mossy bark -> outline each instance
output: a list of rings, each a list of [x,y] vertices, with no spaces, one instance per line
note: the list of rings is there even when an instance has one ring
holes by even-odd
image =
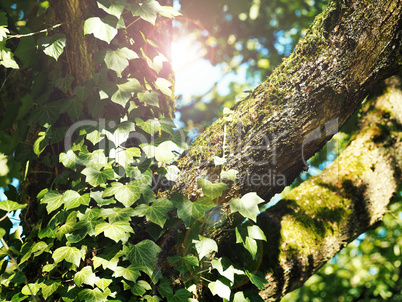
[[[276,206],[259,216],[258,223],[269,238],[257,260],[252,262],[248,254],[239,252],[234,238],[222,229],[232,229],[244,220],[237,214],[230,214],[228,203],[231,199],[249,192],[255,192],[267,202],[275,194],[291,183],[307,165],[306,161],[328,141],[358,108],[370,91],[385,79],[401,70],[402,44],[402,6],[400,1],[331,1],[325,11],[317,17],[303,41],[298,44],[294,53],[282,63],[267,80],[260,85],[250,96],[236,105],[233,113],[218,120],[197,139],[190,149],[179,161],[178,165],[181,169],[180,179],[172,191],[182,193],[192,201],[202,196],[202,189],[196,184],[200,178],[220,180],[219,175],[222,169],[213,164],[213,156],[225,157],[224,170],[235,169],[239,172],[237,179],[219,202],[228,214],[226,222],[220,229],[203,228],[220,246],[219,256],[227,256],[241,265],[245,264],[265,274],[269,282],[260,294],[267,301],[278,301],[286,293],[300,286],[328,260],[350,241],[380,221],[400,179],[400,136],[396,130],[399,122],[395,117],[384,121],[381,115],[371,124],[378,113],[378,107],[365,118],[366,124],[361,127],[361,133],[337,162],[321,176],[308,181],[290,194]],[[383,123],[387,125],[391,120],[394,128],[385,135],[375,123]],[[207,289],[200,291],[200,302],[213,299]],[[381,136],[385,141],[377,140]]]

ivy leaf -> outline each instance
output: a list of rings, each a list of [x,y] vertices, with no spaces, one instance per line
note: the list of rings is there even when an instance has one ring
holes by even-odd
[[[61,286],[61,282],[54,281],[50,280],[45,280],[44,282],[40,283],[40,286],[42,290],[42,294],[44,299],[46,299],[56,292],[59,287]]]
[[[52,36],[44,36],[39,38],[38,40],[38,44],[45,54],[49,56],[54,58],[57,61],[60,56],[63,52],[66,44],[66,38],[65,34],[61,33],[57,33]]]
[[[91,302],[100,302],[107,301],[107,297],[109,296],[110,292],[110,290],[106,289],[103,293],[100,289],[96,288],[94,289],[84,289],[79,292],[78,297],[80,301]]]
[[[72,211],[67,218],[65,223],[57,229],[56,237],[60,240],[61,240],[63,236],[73,231],[76,225],[77,212],[76,211]]]
[[[102,290],[104,290],[111,284],[113,280],[111,279],[107,279],[104,278],[96,280],[95,285]]]
[[[148,282],[147,282],[144,280],[140,280],[132,286],[127,284],[123,279],[123,284],[125,284],[125,289],[130,289],[133,294],[137,296],[143,296],[147,290],[151,290],[152,289]]]
[[[123,252],[125,253],[126,257],[132,264],[137,265],[142,265],[145,267],[145,271],[150,277],[153,274],[158,258],[159,253],[161,252],[161,248],[152,241],[147,239],[142,241],[135,245],[129,245],[128,247],[124,247]]]
[[[125,79],[120,79],[117,83],[111,82],[105,82],[103,86],[104,86],[103,91],[110,97],[113,102],[122,105],[124,108],[132,96],[134,92],[138,92],[142,91],[141,85],[137,79],[131,78],[127,78]]]
[[[111,183],[111,187],[107,187],[104,192],[102,197],[108,197],[114,195],[117,200],[127,207],[129,207],[137,201],[140,197],[142,192],[144,191],[145,187],[142,183],[135,179],[126,185],[122,185],[124,184],[117,182]]]
[[[129,223],[130,222],[122,221],[116,221],[112,223],[105,222],[96,225],[95,230],[95,234],[96,236],[103,232],[105,236],[115,241],[116,242],[121,241],[124,243],[128,240],[129,236],[129,233],[134,233],[134,232]]]
[[[236,293],[235,293],[233,302],[251,302],[250,299],[245,297],[243,292],[238,292]]]
[[[150,158],[156,157],[154,158],[159,162],[161,162],[169,164],[176,158],[176,155],[171,151],[177,150],[179,149],[177,145],[171,141],[166,141],[155,147],[156,146],[150,144],[148,145],[141,145],[141,147],[149,159]]]
[[[59,208],[63,203],[63,195],[56,191],[50,191],[46,193],[41,201],[42,204],[47,204],[46,208],[48,213],[50,213],[55,210]]]
[[[9,29],[7,27],[1,26],[0,27],[0,42],[7,38],[7,34],[9,33]]]
[[[46,123],[50,124],[54,124],[57,119],[58,119],[60,111],[60,102],[51,102],[53,103],[49,103],[40,106],[32,112],[32,121],[35,122],[37,121],[41,126],[45,125]]]
[[[104,209],[101,210],[101,216],[103,217],[107,217],[109,222],[114,223],[114,222],[125,221],[130,221],[132,216],[134,216],[134,209],[130,207],[123,208],[119,208],[115,207],[114,208],[110,208]]]
[[[130,166],[133,161],[134,156],[135,157],[140,157],[141,155],[141,151],[139,148],[133,147],[132,148],[124,149],[119,148],[116,150],[115,157],[116,162],[120,165],[126,169]]]
[[[221,182],[217,183],[212,183],[208,180],[204,179],[200,179],[197,184],[201,187],[204,194],[205,195],[213,200],[214,199],[221,196],[223,192],[224,191],[228,189],[228,187],[225,183]]]
[[[126,1],[122,0],[97,0],[97,3],[98,7],[105,11],[105,12],[118,18],[120,18],[121,15],[125,7]]]
[[[129,63],[128,61],[136,58],[139,58],[137,54],[132,50],[126,47],[125,47],[114,50],[106,50],[104,60],[108,69],[111,69],[115,71],[119,77],[121,77],[122,72],[128,67]]]
[[[93,186],[97,186],[103,184],[108,180],[112,180],[115,178],[113,169],[109,168],[104,169],[102,170],[98,170],[91,167],[88,167],[81,171],[82,174],[86,175],[86,182]]]
[[[94,256],[93,259],[93,265],[95,269],[102,265],[102,268],[105,269],[109,269],[114,272],[117,267],[119,260],[119,256],[116,256],[112,258],[109,260],[102,257]]]
[[[177,212],[179,218],[184,221],[186,227],[190,226],[193,222],[203,217],[206,211],[213,208],[215,204],[211,199],[207,197],[201,198],[193,202],[183,197],[182,196],[181,200],[176,201],[176,199],[172,199],[178,211]]]
[[[170,6],[161,6],[161,11],[160,9],[159,14],[163,16],[171,19],[177,16],[181,16],[182,14],[172,7]]]
[[[131,265],[127,267],[119,267],[121,266],[116,267],[112,276],[117,278],[118,277],[122,277],[127,280],[135,282],[141,275],[139,267],[134,265]]]
[[[100,206],[107,205],[116,203],[116,200],[113,198],[104,198],[102,197],[103,193],[103,191],[93,191],[90,193],[90,197],[94,200],[95,200],[99,207]]]
[[[142,92],[137,93],[137,98],[138,96],[139,101],[147,104],[153,106],[159,107],[159,93],[156,91],[147,91],[144,93],[140,93]]]
[[[219,278],[216,282],[212,282],[208,284],[208,287],[213,295],[217,295],[222,298],[229,300],[230,300],[230,296],[231,292],[230,286],[227,285],[222,282]]]
[[[86,20],[84,26],[84,34],[93,34],[97,38],[110,44],[112,40],[116,35],[118,31],[117,28],[119,19],[112,15],[108,15],[107,17],[103,18],[96,17],[92,17]]]
[[[204,237],[200,235],[199,236],[199,240],[195,240],[191,241],[196,244],[195,245],[197,252],[199,256],[199,260],[208,255],[212,252],[215,251],[217,252],[218,251],[218,247],[216,242],[212,239]]]
[[[0,238],[2,238],[6,233],[5,229],[1,228],[0,229]]]
[[[23,209],[28,205],[24,204],[20,204],[10,200],[6,200],[4,201],[0,201],[0,210],[2,210],[6,212],[9,212],[14,211],[19,209]]]
[[[59,78],[55,80],[55,86],[60,89],[63,93],[67,93],[67,92],[71,86],[72,82],[73,82],[74,78],[71,74],[67,74],[64,78]]]
[[[91,286],[94,287],[95,282],[99,279],[93,271],[91,266],[86,266],[79,271],[80,272],[75,273],[74,278],[74,282],[79,288],[83,283]]]
[[[60,153],[59,158],[59,162],[61,162],[66,168],[75,169],[78,162],[79,162],[79,158],[77,156],[72,150],[68,150],[67,153]]]
[[[78,207],[81,205],[89,205],[90,198],[89,193],[87,193],[81,196],[78,192],[72,190],[68,190],[63,194],[64,208],[66,209],[70,209]]]
[[[161,127],[161,125],[157,118],[152,119],[148,119],[148,120],[144,122],[142,119],[136,118],[135,121],[138,126],[146,132],[152,135],[153,135],[159,131],[160,131]]]
[[[39,284],[35,283],[30,283],[28,284],[27,284],[22,288],[21,293],[27,296],[36,295],[41,288]]]
[[[2,176],[6,176],[9,172],[9,167],[8,169],[7,163],[8,159],[7,156],[1,153],[0,154],[0,177]]]
[[[245,272],[248,277],[253,284],[259,289],[262,290],[266,287],[263,285],[268,283],[262,272],[259,271],[255,274],[250,272],[246,270]]]
[[[171,201],[165,198],[159,198],[159,199],[146,209],[145,214],[147,221],[151,221],[156,224],[163,228],[164,225],[169,216],[168,217],[168,212],[172,210],[173,209],[173,205]]]
[[[157,79],[154,84],[162,93],[168,96],[170,96],[172,95],[172,91],[169,87],[173,86],[172,85],[172,83],[167,80],[163,78],[157,78]]]
[[[156,18],[159,11],[161,11],[161,7],[159,3],[155,0],[149,0],[143,3],[138,3],[133,4],[131,9],[133,17],[134,16],[139,16],[144,20],[148,21],[149,22],[153,25],[155,25]]]
[[[243,275],[244,275],[244,272],[240,270],[234,268],[234,266],[232,264],[228,265],[229,264],[222,263],[225,259],[220,258],[216,258],[211,261],[211,263],[212,267],[218,271],[221,276],[223,276],[229,280],[233,283],[234,281],[234,274]]]
[[[227,171],[222,171],[220,174],[221,179],[225,179],[230,180],[234,182],[235,182],[237,174],[238,174],[238,171],[234,169],[231,169]]]
[[[199,266],[199,261],[197,257],[192,255],[189,255],[185,256],[173,256],[168,258],[168,261],[172,263],[172,267],[176,269],[178,271],[183,275],[188,272],[192,270],[191,267]]]
[[[258,196],[255,192],[245,194],[241,199],[232,199],[229,203],[231,212],[233,213],[237,211],[242,215],[247,218],[248,218],[256,222],[257,216],[259,213],[259,209],[258,204],[262,203],[265,201],[263,199]]]
[[[20,60],[22,63],[24,68],[28,68],[37,65],[39,61],[37,58],[37,47],[35,38],[32,36],[27,36],[20,40],[16,49],[14,53]],[[26,34],[34,32],[28,28],[27,26],[21,28],[20,33],[22,34]]]
[[[82,113],[83,107],[83,103],[80,99],[76,98],[69,98],[65,100],[64,100],[60,109],[61,114],[62,113],[67,113],[70,118],[74,121],[80,120],[79,119]]]
[[[174,295],[167,295],[167,300],[170,302],[187,302],[189,301],[189,297],[192,295],[188,290],[184,289],[180,289],[176,291]]]
[[[14,59],[13,54],[10,49],[5,46],[5,42],[7,41],[3,41],[1,42],[0,43],[0,64],[6,67],[6,68],[10,68],[19,69],[19,67],[15,60]]]
[[[63,247],[57,248],[53,253],[52,257],[56,263],[59,263],[64,260],[77,266],[77,268],[80,264],[82,258],[82,254],[81,251],[74,247],[69,247],[65,246]]]

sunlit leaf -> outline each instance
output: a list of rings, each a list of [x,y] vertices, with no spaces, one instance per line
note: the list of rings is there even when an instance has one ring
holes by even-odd
[[[157,79],[155,82],[155,86],[164,94],[168,96],[170,96],[172,95],[172,91],[170,88],[172,85],[172,83],[167,80],[163,78],[157,78]]]
[[[104,60],[108,68],[113,70],[116,71],[117,75],[120,76],[123,71],[128,67],[129,63],[128,61],[133,59],[138,58],[138,55],[132,50],[126,47],[125,47],[114,50],[106,50]]]
[[[38,39],[38,44],[45,54],[49,56],[54,58],[57,61],[60,56],[63,52],[66,45],[66,38],[65,34],[61,33],[57,33],[51,36],[43,36]]]
[[[231,292],[230,286],[229,286],[225,284],[220,280],[219,279],[215,282],[212,282],[208,284],[208,287],[213,295],[217,295],[222,298],[229,300],[230,300],[230,296]]]
[[[78,267],[81,261],[82,257],[82,255],[81,251],[74,247],[69,247],[65,246],[63,247],[57,248],[53,253],[52,257],[56,263],[58,263],[64,260],[71,263],[76,265]]]
[[[146,269],[146,273],[150,276],[153,274],[158,258],[159,253],[161,252],[161,248],[152,241],[147,239],[142,241],[135,245],[130,245],[122,251],[126,253],[126,257],[132,264],[137,265],[143,265]]]
[[[6,67],[7,68],[19,69],[19,67],[15,60],[14,61],[14,56],[10,49],[9,49],[5,46],[5,42],[7,41],[4,41],[0,42],[0,65],[2,65]]]
[[[89,167],[84,169],[81,173],[85,175],[86,175],[86,182],[93,186],[97,186],[103,184],[108,180],[113,180],[114,178],[114,173],[113,169],[107,168],[103,170],[97,170],[93,168]]]
[[[142,145],[141,147],[149,159],[150,158],[156,157],[154,158],[159,162],[167,163],[169,164],[174,160],[176,156],[172,151],[178,150],[179,149],[176,144],[171,141],[165,141],[156,147],[153,145]]]
[[[88,205],[90,200],[89,192],[81,196],[79,193],[73,190],[66,190],[68,191],[64,192],[63,197],[64,205],[65,209],[70,209],[78,207],[81,205]]]
[[[28,205],[24,204],[20,204],[10,200],[6,200],[4,201],[0,201],[0,210],[2,210],[8,212],[14,211],[19,209],[23,209]]]
[[[78,297],[80,301],[91,302],[100,302],[107,301],[107,298],[110,293],[111,292],[106,290],[103,292],[97,288],[93,289],[84,289],[79,292]]]
[[[123,208],[119,208],[115,207],[114,208],[110,208],[104,209],[101,210],[101,216],[107,218],[112,223],[120,221],[126,221],[124,222],[130,221],[132,216],[134,216],[134,209],[130,207]]]
[[[103,197],[108,197],[114,195],[117,200],[127,207],[129,207],[133,204],[140,198],[141,194],[145,188],[143,183],[142,183],[137,180],[135,180],[125,185],[121,183],[117,182],[113,182],[110,187],[106,188],[103,194]]]
[[[199,219],[204,216],[206,211],[213,208],[215,204],[212,199],[207,197],[201,198],[193,202],[183,197],[182,200],[174,200],[174,203],[177,209],[177,213],[179,218],[183,220],[186,226],[190,226],[193,222]]]
[[[202,188],[202,190],[205,196],[209,197],[212,199],[219,197],[224,193],[222,192],[228,189],[228,187],[225,183],[221,182],[217,183],[211,183],[209,180],[205,179],[201,179],[198,181],[198,185]]]
[[[159,3],[155,0],[147,0],[146,2],[142,3],[135,3],[133,4],[131,9],[133,17],[134,16],[138,16],[154,25],[156,20],[157,14],[162,9]]]
[[[49,192],[45,194],[45,195],[41,201],[42,204],[47,204],[46,207],[48,213],[50,213],[55,210],[62,206],[63,202],[63,195],[56,191],[49,191]]]
[[[124,9],[126,2],[127,1],[121,0],[97,0],[98,7],[102,9],[107,13],[111,15],[113,15],[119,19]]]
[[[84,267],[74,275],[74,283],[78,286],[80,287],[83,283],[91,286],[94,287],[96,280],[97,282],[98,277],[96,277],[96,275],[93,271],[91,266],[86,266]]]
[[[262,273],[258,271],[257,273],[252,273],[246,270],[245,272],[247,276],[248,276],[250,280],[258,289],[262,290],[266,287],[263,285],[268,283],[268,282]]]
[[[238,212],[245,217],[250,219],[254,221],[255,222],[259,213],[259,209],[258,204],[262,203],[265,201],[263,199],[258,196],[255,192],[245,194],[241,199],[233,199],[229,202],[230,206],[231,213]]]
[[[108,15],[108,16],[102,19],[98,17],[92,17],[86,20],[84,26],[84,34],[93,34],[97,38],[108,43],[110,43],[116,35],[118,31],[117,26],[119,19],[112,15]]]
[[[167,213],[173,209],[173,205],[171,201],[165,198],[158,198],[150,207],[149,205],[144,213],[148,221],[151,221],[156,224],[163,228],[164,225],[169,216]]]
[[[200,260],[211,253],[215,251],[216,252],[218,251],[218,247],[216,242],[212,239],[204,237],[200,235],[199,236],[199,240],[193,240],[193,243],[195,243],[195,246]]]
[[[139,266],[131,265],[127,267],[121,267],[119,266],[114,270],[113,277],[122,277],[130,281],[136,282],[136,281],[140,275],[141,277],[140,269],[137,267]]]
[[[137,93],[138,100],[149,105],[159,107],[159,93],[156,91],[147,91],[144,93],[140,93],[142,92]]]
[[[95,230],[95,234],[96,236],[103,232],[105,236],[115,241],[115,242],[122,241],[123,243],[127,241],[129,237],[129,233],[133,233],[134,232],[130,225],[130,223],[126,221],[116,221],[112,223],[105,222],[96,225]]]
[[[150,134],[153,135],[159,131],[161,130],[161,125],[159,121],[155,118],[144,121],[142,119],[138,118],[136,118],[135,121],[136,123],[141,129]]]

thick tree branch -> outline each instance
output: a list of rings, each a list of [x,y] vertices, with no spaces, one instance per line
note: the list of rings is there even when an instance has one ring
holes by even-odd
[[[260,293],[265,301],[278,301],[287,293],[299,287],[340,250],[362,233],[376,226],[387,210],[387,206],[402,181],[401,171],[402,161],[402,135],[400,131],[402,124],[402,96],[401,83],[397,82],[398,86],[391,87],[376,100],[365,105],[365,115],[360,126],[360,132],[338,159],[319,176],[310,179],[288,193],[280,203],[259,215],[258,224],[269,238],[268,243],[264,243],[261,265],[257,269],[264,272],[269,282],[265,290]]]

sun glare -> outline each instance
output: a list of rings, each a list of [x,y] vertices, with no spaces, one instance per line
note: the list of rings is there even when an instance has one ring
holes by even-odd
[[[196,95],[206,93],[217,81],[220,77],[216,69],[209,60],[204,59],[207,49],[199,43],[188,37],[182,37],[172,43],[172,63],[175,74],[176,80],[175,90],[177,95],[182,95],[184,99],[188,98],[192,95]]]

